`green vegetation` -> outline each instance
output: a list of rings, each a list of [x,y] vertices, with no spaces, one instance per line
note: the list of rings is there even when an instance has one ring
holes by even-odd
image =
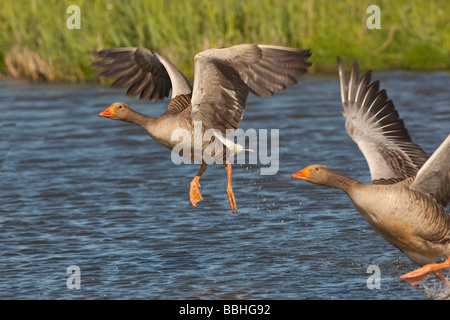
[[[74,1],[50,0],[3,0],[0,4],[0,71],[16,77],[51,80],[80,81],[93,78],[94,74],[89,66],[91,62],[90,52],[97,49],[122,46],[142,46],[155,50],[169,58],[189,76],[193,76],[193,58],[195,53],[211,47],[232,45],[237,43],[250,42],[284,45],[312,49],[313,72],[336,72],[336,54],[348,61],[358,56],[362,68],[399,68],[423,70],[450,70],[450,2],[446,0],[380,0],[374,1],[280,0],[152,0],[132,1],[118,0]],[[366,13],[367,6],[377,4],[381,10],[381,29],[367,29],[366,21],[370,14]],[[72,14],[66,12],[68,5],[77,4],[81,12],[81,29],[68,29],[65,22]]]

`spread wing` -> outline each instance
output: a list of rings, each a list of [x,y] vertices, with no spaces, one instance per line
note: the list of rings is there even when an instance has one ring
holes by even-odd
[[[445,207],[449,204],[450,200],[450,134],[425,163],[418,172],[416,177],[410,186],[411,189],[421,191],[430,194],[440,203]]]
[[[371,71],[366,72],[358,83],[358,63],[355,58],[352,66],[348,83],[345,74],[345,67],[343,62],[338,56],[338,64],[343,114],[346,119],[346,129],[348,134],[357,145],[365,157],[370,170],[372,183],[394,183],[416,175],[418,171],[430,156],[421,147],[413,143],[403,122],[395,108],[393,102],[387,98],[386,90],[379,90],[379,81],[371,82]]]
[[[202,125],[206,128],[215,128],[225,133],[227,129],[237,129],[243,116],[246,102],[249,92],[253,93],[258,96],[268,97],[297,83],[295,76],[306,72],[311,63],[305,60],[310,56],[310,51],[277,46],[250,44],[241,44],[230,47],[206,50],[196,55],[194,61],[195,65],[194,84],[192,99],[192,120],[197,121],[202,121]]]
[[[91,65],[93,69],[100,70],[100,75],[106,77],[113,78],[117,78],[110,87],[119,89],[128,88],[126,95],[140,95],[140,99],[154,101],[168,97],[172,88],[172,97],[184,94],[189,95],[192,91],[191,85],[185,77],[169,60],[150,50],[143,48],[127,47],[115,48],[93,52],[92,56],[96,61]]]

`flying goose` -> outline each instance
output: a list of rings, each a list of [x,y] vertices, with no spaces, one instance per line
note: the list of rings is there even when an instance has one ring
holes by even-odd
[[[316,184],[341,189],[349,196],[355,207],[374,230],[386,240],[400,250],[412,261],[422,267],[399,277],[416,286],[427,274],[433,273],[444,283],[449,284],[440,269],[450,267],[450,214],[444,210],[450,202],[450,134],[431,156],[412,141],[392,101],[387,98],[386,90],[379,90],[379,81],[371,82],[371,71],[366,72],[358,82],[358,63],[355,59],[351,68],[349,82],[346,82],[344,62],[338,56],[338,64],[341,94],[346,131],[364,155],[369,167],[372,184],[366,184],[338,173],[321,164],[313,164],[291,175],[292,178],[304,180]],[[435,263],[436,259],[446,258],[445,262]]]
[[[310,51],[280,46],[255,44],[240,44],[229,47],[211,49],[198,53],[194,59],[194,81],[192,86],[185,76],[167,59],[155,52],[144,48],[129,47],[109,49],[93,52],[93,68],[101,71],[99,76],[117,78],[111,85],[112,88],[128,88],[127,95],[140,95],[140,99],[154,101],[168,97],[171,90],[171,99],[164,114],[155,118],[136,112],[123,102],[112,103],[105,111],[99,112],[99,116],[129,122],[140,126],[145,129],[152,138],[162,145],[195,162],[200,164],[200,169],[190,184],[190,202],[195,208],[202,199],[199,180],[209,164],[213,162],[224,164],[227,172],[227,192],[232,212],[238,211],[231,183],[232,166],[227,159],[246,149],[223,136],[230,130],[236,130],[242,119],[249,91],[258,96],[268,97],[297,83],[295,76],[305,73],[311,64],[307,60],[311,55]],[[209,129],[214,131],[210,140],[204,141],[203,136]]]

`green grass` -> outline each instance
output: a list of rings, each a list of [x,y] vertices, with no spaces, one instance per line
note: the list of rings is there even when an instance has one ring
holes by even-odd
[[[362,69],[399,68],[418,70],[450,70],[450,2],[446,0],[385,0],[371,1],[286,0],[224,0],[220,1],[200,0],[151,0],[133,1],[111,0],[107,1],[15,0],[3,0],[0,5],[0,71],[16,77],[51,80],[80,81],[93,78],[94,74],[89,66],[91,62],[90,53],[97,49],[122,46],[141,46],[156,50],[170,59],[191,78],[193,74],[193,57],[198,52],[211,47],[232,45],[237,43],[250,42],[284,45],[312,49],[313,72],[336,72],[336,54],[348,61],[358,56]],[[366,10],[370,4],[377,4],[381,9],[381,29],[370,30],[366,26],[367,15]],[[81,10],[81,29],[68,29],[65,24],[70,15],[66,10],[70,4],[77,4]]]

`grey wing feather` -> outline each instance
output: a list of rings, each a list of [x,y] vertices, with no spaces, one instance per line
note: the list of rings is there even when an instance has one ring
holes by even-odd
[[[192,88],[190,84],[183,74],[168,60],[154,52],[144,48],[129,47],[115,48],[92,52],[92,56],[96,61],[91,64],[92,69],[100,70],[100,76],[113,78],[117,78],[110,87],[119,89],[128,88],[127,95],[135,95],[140,94],[140,99],[154,101],[168,97],[172,89],[172,98],[181,94],[191,94]]]
[[[438,203],[442,204],[444,207],[448,205],[450,201],[450,134],[431,156],[418,172],[414,180],[410,186],[411,189],[421,191],[432,195],[436,199]]]
[[[402,119],[396,110],[392,101],[387,98],[386,90],[379,90],[379,81],[371,82],[371,71],[366,72],[358,83],[358,63],[355,59],[351,68],[348,84],[345,75],[345,67],[342,59],[338,56],[338,64],[343,114],[346,119],[346,129],[348,134],[357,145],[365,157],[369,167],[373,183],[394,183],[416,175],[429,156],[423,149],[412,141]]]
[[[237,129],[243,116],[246,102],[249,92],[253,93],[258,96],[268,97],[297,83],[295,76],[306,72],[311,63],[305,60],[310,56],[310,51],[284,47],[265,45],[245,44],[224,48],[207,50],[196,55],[195,60],[194,87],[192,97],[192,120],[197,121],[202,121],[203,126],[207,128],[215,128],[225,133],[227,129]]]

